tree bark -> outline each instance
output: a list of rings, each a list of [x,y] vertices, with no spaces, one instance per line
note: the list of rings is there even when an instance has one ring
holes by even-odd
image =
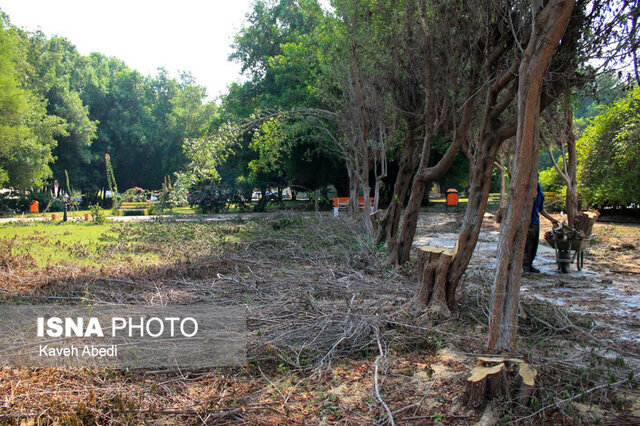
[[[380,221],[377,233],[376,241],[379,242],[385,241],[390,251],[395,244],[395,240],[399,227],[402,212],[417,164],[418,159],[416,154],[419,136],[418,128],[419,124],[413,119],[410,118],[406,120],[407,126],[407,133],[403,145],[402,155],[399,164],[399,169],[397,177],[394,184],[393,194],[389,205]]]
[[[513,91],[509,89],[500,99],[498,95],[516,79],[519,60],[515,58],[509,69],[505,70],[493,81],[486,94],[484,113],[475,155],[467,149],[467,156],[470,162],[469,189],[469,200],[466,208],[462,226],[458,235],[458,239],[453,251],[454,255],[448,272],[445,287],[447,305],[452,312],[457,308],[455,297],[457,287],[470,261],[477,243],[487,205],[495,159],[502,142],[515,134],[517,122],[513,119],[503,124],[499,117],[512,103],[515,95]],[[491,64],[497,62],[503,52],[502,48],[498,46],[495,53],[491,55],[485,67],[491,70]]]
[[[420,280],[418,290],[413,301],[417,309],[421,311],[425,311],[428,316],[432,318],[446,318],[450,316],[450,310],[447,304],[446,285],[446,279],[447,273],[450,267],[453,254],[452,250],[443,247],[423,246],[418,248],[418,265]]]
[[[565,211],[567,215],[569,226],[575,227],[576,219],[579,212],[579,206],[577,194],[577,156],[573,122],[573,110],[569,98],[569,91],[565,95],[565,104],[567,144],[567,158],[565,163],[566,171],[566,180],[567,186],[565,204]]]
[[[426,191],[429,191],[431,184],[445,175],[451,167],[459,150],[468,136],[474,104],[473,99],[469,97],[463,108],[459,123],[454,122],[453,141],[443,156],[435,166],[428,167],[431,143],[430,139],[433,135],[434,129],[427,127],[422,149],[422,154],[418,169],[413,180],[410,199],[404,216],[402,220],[402,229],[395,242],[387,260],[389,264],[401,265],[409,261],[411,249],[415,235],[421,205]]]
[[[487,205],[494,163],[498,149],[504,138],[496,136],[488,136],[481,141],[480,148],[474,163],[471,165],[469,199],[456,245],[455,254],[447,279],[447,303],[451,310],[456,308],[455,293],[458,285],[470,261],[477,243]],[[486,135],[494,134],[491,132]]]
[[[513,177],[510,183],[509,200],[499,240],[497,268],[492,297],[487,346],[489,352],[511,352],[515,349],[523,254],[527,230],[530,221],[533,198],[535,192],[538,146],[538,129],[543,79],[552,57],[565,30],[575,2],[571,0],[551,0],[539,12],[533,7],[534,18],[531,36],[519,67],[518,102],[518,120],[517,125]]]

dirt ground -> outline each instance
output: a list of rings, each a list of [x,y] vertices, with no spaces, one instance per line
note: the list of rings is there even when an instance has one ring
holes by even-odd
[[[144,269],[80,269],[21,271],[19,260],[5,256],[0,281],[1,303],[32,303],[64,299],[71,303],[210,303],[247,306],[248,314],[248,361],[245,367],[208,370],[121,370],[30,368],[0,368],[0,424],[389,424],[392,417],[396,424],[544,424],[634,423],[640,421],[638,385],[632,374],[638,370],[638,296],[640,288],[634,265],[639,245],[637,228],[596,227],[599,237],[588,255],[583,272],[556,273],[553,250],[541,244],[537,263],[543,273],[524,276],[519,354],[538,370],[537,390],[528,406],[520,406],[509,400],[495,401],[486,408],[470,409],[464,403],[466,379],[483,349],[498,228],[492,218],[487,216],[478,247],[458,295],[460,310],[451,320],[427,321],[408,316],[403,308],[416,291],[417,276],[414,264],[397,271],[383,266],[384,251],[362,236],[362,230],[346,220],[278,213],[253,222],[192,224],[186,234],[183,223],[150,223],[140,247],[151,246],[160,254],[191,253],[164,266]],[[453,246],[461,216],[440,213],[421,215],[416,244]],[[168,244],[156,238],[158,234],[171,236]],[[622,254],[619,262],[610,253]]]
[[[560,273],[555,258],[555,251],[544,239],[544,233],[551,229],[551,224],[542,218],[538,252],[534,264],[542,273],[523,275],[522,296],[547,302],[579,315],[589,315],[594,322],[592,330],[598,338],[604,339],[621,346],[630,352],[640,354],[640,225],[626,224],[596,223],[593,232],[595,236],[590,247],[586,252],[584,265],[581,271],[577,270],[576,263],[572,264],[569,273]],[[415,245],[434,245],[452,247],[455,243],[461,215],[432,214],[423,216],[420,221]],[[499,226],[491,215],[487,213],[472,264],[476,269],[494,266],[497,253],[496,247],[499,236]],[[560,220],[560,215],[555,215]]]

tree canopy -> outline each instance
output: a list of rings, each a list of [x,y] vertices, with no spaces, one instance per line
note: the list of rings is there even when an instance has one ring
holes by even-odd
[[[603,108],[599,114],[592,119],[577,143],[578,159],[579,195],[586,205],[600,208],[607,207],[637,207],[640,202],[640,87],[636,86],[628,95]]]
[[[182,169],[186,161],[182,148],[184,139],[198,137],[206,133],[217,110],[215,103],[207,101],[205,88],[198,85],[188,72],[174,79],[161,67],[155,76],[145,76],[127,67],[122,61],[96,53],[86,56],[80,55],[70,41],[60,37],[47,37],[41,32],[28,32],[13,27],[3,14],[0,36],[0,61],[2,140],[0,151],[0,184],[18,189],[27,189],[56,181],[64,186],[67,172],[73,187],[84,192],[93,192],[107,187],[103,155],[111,154],[115,175],[121,188],[140,186],[153,189],[161,188],[164,177]]]
[[[47,114],[45,99],[29,88],[20,77],[30,68],[24,50],[22,49],[20,35],[15,29],[11,27],[6,16],[0,12],[0,185],[19,187],[29,187],[42,184],[52,175],[49,165],[53,160],[52,151],[56,145],[55,137],[66,137],[68,133],[65,128],[63,119]]]

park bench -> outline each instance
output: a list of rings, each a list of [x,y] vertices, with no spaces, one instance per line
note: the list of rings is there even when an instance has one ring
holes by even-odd
[[[334,216],[338,216],[340,210],[346,211],[350,202],[350,197],[334,197],[333,200]],[[358,205],[360,210],[364,210],[364,197],[358,197]],[[374,197],[370,198],[371,207],[374,208]]]
[[[122,202],[118,210],[119,216],[124,216],[131,213],[136,214],[145,215],[145,216],[149,214],[150,202]]]

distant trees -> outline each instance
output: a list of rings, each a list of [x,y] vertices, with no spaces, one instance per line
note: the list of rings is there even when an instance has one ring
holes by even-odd
[[[19,33],[9,25],[8,18],[0,12],[0,185],[24,188],[43,184],[51,175],[50,163],[53,159],[52,151],[56,145],[55,137],[65,137],[67,133],[62,119],[47,114],[47,105],[43,97],[26,85],[22,77],[30,68],[21,45]]]
[[[578,175],[579,195],[585,205],[600,208],[610,207],[621,208],[640,205],[640,88],[636,86],[628,95],[606,107],[593,119],[577,141],[578,161]]]
[[[28,63],[25,84],[46,101],[46,113],[51,117],[58,117],[63,124],[64,133],[56,136],[57,143],[53,151],[54,160],[51,166],[53,179],[62,184],[66,179],[64,170],[67,170],[74,185],[79,188],[86,188],[92,177],[83,175],[85,171],[91,167],[91,145],[96,136],[97,122],[89,117],[89,108],[80,97],[80,85],[78,84],[80,55],[69,41],[58,37],[47,39],[43,33],[37,32],[30,34],[20,31],[21,41]]]
[[[161,68],[156,76],[146,77],[126,66],[122,61],[95,53],[88,56],[81,56],[72,43],[61,37],[48,38],[41,32],[29,33],[11,26],[7,17],[2,14],[0,80],[2,85],[3,109],[0,113],[3,134],[0,149],[0,185],[21,189],[41,186],[55,180],[64,187],[66,170],[74,188],[88,194],[107,187],[103,155],[110,153],[116,178],[122,189],[137,186],[160,189],[165,177],[181,169],[185,163],[182,148],[184,138],[195,138],[204,134],[216,112],[216,104],[207,102],[205,89],[197,84],[187,72],[176,79],[171,77]]]

